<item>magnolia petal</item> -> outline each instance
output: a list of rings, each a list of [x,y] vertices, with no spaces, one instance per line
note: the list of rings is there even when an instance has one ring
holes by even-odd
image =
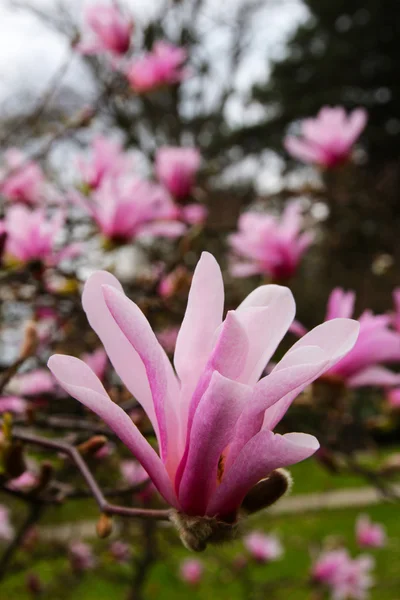
[[[364,369],[348,379],[346,384],[350,387],[355,388],[365,386],[369,386],[388,387],[395,386],[400,384],[400,373],[395,373],[383,367],[377,366],[372,366]]]
[[[103,285],[102,289],[106,305],[120,330],[138,354],[145,368],[153,399],[155,412],[159,428],[161,453],[165,461],[167,453],[167,433],[166,412],[172,420],[170,433],[173,433],[172,424],[177,425],[176,405],[179,389],[172,366],[146,318],[138,306],[122,293],[111,286]]]
[[[319,444],[315,437],[307,434],[297,433],[286,434],[282,436],[264,429],[251,439],[244,447],[229,471],[225,475],[220,486],[216,490],[207,507],[207,515],[212,516],[218,515],[221,517],[231,515],[237,511],[247,492],[263,478],[277,468],[291,465],[301,461],[314,454],[319,447]]]
[[[303,140],[297,137],[291,136],[287,136],[284,141],[284,146],[287,152],[294,157],[304,162],[311,163],[316,163],[323,162],[323,153],[321,149],[309,142]]]
[[[247,333],[250,345],[247,360],[240,381],[247,384],[255,384],[287,331],[295,316],[295,303],[291,291],[286,287],[275,285],[264,285],[251,292],[238,308],[235,313]]]
[[[186,407],[182,402],[180,407],[181,415],[181,425],[186,418],[187,424],[185,435],[185,439],[183,444],[184,452],[177,471],[175,483],[176,489],[179,489],[180,482],[185,468],[188,455],[190,435],[194,417],[200,402],[209,386],[214,371],[232,380],[237,380],[244,366],[248,350],[248,340],[243,328],[235,315],[235,312],[230,311],[222,325],[216,345],[198,382],[195,391],[190,399],[190,403]],[[187,389],[183,388],[184,394]]]
[[[194,273],[185,314],[177,339],[174,360],[176,371],[181,381],[191,381],[194,388],[211,352],[214,340],[214,335],[222,320],[224,300],[224,291],[221,271],[218,264],[213,256],[207,252],[203,252]]]
[[[101,340],[108,356],[116,371],[128,389],[143,407],[150,420],[157,435],[158,435],[158,425],[155,413],[152,395],[144,364],[134,348],[119,328],[105,302],[102,291],[102,285],[108,285],[123,293],[122,286],[112,274],[104,271],[96,271],[86,282],[82,297],[82,303],[90,324]]]
[[[263,378],[255,387],[251,400],[246,406],[238,422],[235,433],[235,437],[227,457],[226,468],[230,467],[246,443],[262,429],[265,416],[271,411],[273,412],[276,405],[281,405],[282,401],[290,396],[290,402],[308,385],[322,374],[326,369],[329,362],[324,352],[319,347],[305,347],[295,352],[288,358],[281,361],[270,374]],[[281,408],[287,410],[289,404],[285,403]]]
[[[90,368],[82,361],[74,357],[62,355],[53,355],[48,362],[48,366],[59,383],[68,393],[102,418],[140,462],[151,478],[161,494],[170,505],[177,506],[177,502],[167,473],[158,455],[143,436],[123,409],[112,401],[107,394],[102,384]]]
[[[214,372],[210,384],[200,402],[194,418],[190,436],[189,449],[185,468],[179,489],[179,501],[185,513],[194,515],[199,514],[204,514],[210,494],[216,486],[219,461],[223,451],[230,441],[238,418],[251,393],[251,388],[230,380]]]
[[[286,362],[292,359],[292,354],[302,348],[314,345],[319,347],[325,352],[326,358],[326,363],[320,374],[320,375],[329,369],[343,357],[346,353],[350,351],[356,342],[359,330],[359,322],[348,319],[333,319],[318,326],[301,338],[284,357],[281,362],[281,366]],[[273,429],[285,414],[294,398],[298,395],[296,390],[289,393],[266,411],[263,428]],[[278,363],[276,368],[280,368]]]

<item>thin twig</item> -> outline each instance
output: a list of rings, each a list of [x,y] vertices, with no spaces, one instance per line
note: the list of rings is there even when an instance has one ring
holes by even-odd
[[[27,434],[17,430],[13,434],[14,439],[20,440],[22,442],[57,451],[66,454],[74,463],[84,478],[96,501],[101,512],[110,515],[116,515],[134,518],[157,520],[169,520],[170,510],[130,508],[109,503],[94,478],[89,468],[75,447],[62,441],[58,441],[40,437],[31,434]]]

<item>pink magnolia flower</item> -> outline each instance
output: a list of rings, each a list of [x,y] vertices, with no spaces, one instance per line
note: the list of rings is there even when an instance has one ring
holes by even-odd
[[[180,571],[180,576],[183,581],[191,585],[197,585],[201,580],[203,575],[204,569],[203,563],[197,559],[186,559],[181,562],[179,573]]]
[[[279,559],[283,554],[283,548],[278,538],[273,535],[267,535],[262,532],[254,531],[244,537],[244,545],[254,559],[259,562],[268,562]]]
[[[312,567],[312,576],[314,580],[332,587],[338,579],[340,579],[343,569],[347,568],[349,557],[348,552],[344,549],[337,549],[339,550],[326,551],[322,553]]]
[[[302,137],[287,136],[284,142],[287,152],[297,159],[307,163],[313,163],[324,167],[331,168],[346,162],[350,156],[353,145],[365,127],[367,120],[367,114],[365,110],[360,108],[355,110],[347,116],[343,107],[325,107],[321,109],[316,118],[303,119],[301,126]]]
[[[163,330],[156,333],[157,338],[159,342],[164,349],[168,354],[173,354],[175,348],[178,335],[179,331],[179,327],[175,326],[171,326],[163,329]]]
[[[167,274],[162,276],[159,283],[157,290],[159,295],[164,299],[168,299],[179,293],[183,289],[185,288],[188,283],[190,279],[190,275],[187,268],[183,265],[178,265],[175,269]]]
[[[332,600],[362,600],[366,597],[368,589],[372,586],[373,582],[370,572],[374,565],[373,558],[366,555],[352,559],[344,548],[339,550],[327,551],[323,552],[312,567],[312,576],[314,580],[329,587],[332,593]]]
[[[157,150],[155,158],[155,167],[157,178],[169,191],[176,199],[184,199],[189,195],[194,185],[197,172],[199,170],[201,159],[200,153],[196,148],[180,147],[162,147]]]
[[[123,476],[126,481],[133,485],[138,485],[144,482],[149,479],[149,475],[138,461],[134,460],[124,460],[121,464],[121,472]]]
[[[27,407],[27,402],[21,398],[17,396],[5,396],[0,398],[0,414],[7,412],[15,413],[16,414],[20,414],[24,413]]]
[[[377,386],[383,387],[392,386],[400,383],[400,375],[393,372],[381,365],[388,363],[397,362],[400,358],[400,334],[389,329],[391,318],[387,315],[373,315],[371,311],[366,311],[359,317],[360,333],[357,341],[351,352],[328,371],[326,375],[342,380],[348,387]],[[337,318],[349,318],[353,315],[355,299],[355,292],[346,292],[340,288],[335,288],[329,297],[326,317],[326,321]]]
[[[56,250],[56,244],[64,223],[64,214],[58,210],[52,217],[48,218],[42,209],[30,210],[24,206],[18,205],[9,208],[4,219],[4,225],[6,234],[5,253],[10,259],[23,263],[34,261],[40,261],[50,266],[58,263],[64,259],[76,256],[80,251],[79,246],[73,243],[59,251]]]
[[[37,476],[32,472],[27,470],[18,477],[13,479],[7,483],[7,487],[13,490],[25,490],[31,488],[37,484],[38,480]]]
[[[7,541],[11,540],[14,534],[14,529],[10,521],[9,511],[7,507],[1,504],[0,505],[0,540],[4,540]]]
[[[207,207],[201,204],[196,203],[192,203],[187,205],[180,207],[180,214],[182,220],[190,225],[202,225],[206,220],[208,213]]]
[[[96,564],[96,562],[91,546],[81,541],[73,541],[69,546],[68,551],[70,562],[72,567],[74,571],[80,572],[93,569]]]
[[[381,524],[372,522],[367,515],[360,515],[356,522],[356,534],[357,542],[360,547],[381,548],[385,546],[386,542],[386,535],[385,528]]]
[[[0,173],[0,194],[11,200],[28,204],[38,204],[43,198],[45,178],[41,167],[35,162],[31,160],[27,160],[22,152],[14,148],[9,150],[5,153],[6,169],[4,174]]]
[[[321,325],[299,340],[267,376],[257,381],[294,317],[295,305],[290,289],[274,285],[262,286],[252,292],[235,311],[229,311],[223,321],[224,291],[221,270],[212,255],[204,252],[194,273],[185,316],[177,340],[174,357],[175,371],[141,310],[125,296],[119,283],[110,273],[100,271],[92,275],[86,283],[83,295],[83,305],[91,325],[102,341],[112,364],[132,395],[141,403],[153,426],[158,442],[159,454],[147,441],[123,409],[111,400],[100,381],[86,364],[75,357],[60,355],[51,356],[48,365],[53,374],[66,391],[101,417],[120,438],[142,465],[165,500],[180,513],[198,517],[214,517],[232,523],[247,492],[274,469],[296,463],[312,455],[320,446],[313,436],[301,433],[274,434],[273,429],[285,414],[293,399],[311,382],[337,362],[354,346],[358,333],[358,323],[348,319],[337,319]]]
[[[400,333],[400,288],[396,288],[393,292],[393,298],[394,302],[395,310],[392,321],[393,325],[398,332]]]
[[[96,459],[103,460],[109,457],[113,454],[114,450],[114,445],[110,443],[108,443],[104,445],[96,452],[95,452],[94,456]]]
[[[90,32],[87,39],[78,44],[77,49],[83,54],[93,54],[104,51],[109,52],[115,55],[122,55],[126,53],[130,46],[130,41],[133,28],[133,24],[132,20],[123,15],[116,5],[108,5],[99,3],[88,6],[85,13],[85,23]]]
[[[300,233],[303,227],[300,203],[292,200],[286,207],[280,220],[273,216],[253,211],[246,212],[240,216],[238,223],[238,232],[229,237],[230,246],[234,252],[241,260],[232,264],[231,271],[235,277],[245,277],[256,274],[265,274],[277,279],[284,279],[292,276],[295,272],[304,253],[313,241],[313,234],[309,232]]]
[[[374,582],[371,572],[374,566],[374,560],[371,556],[363,555],[355,559],[349,561],[347,566],[340,575],[333,587],[333,600],[364,600],[367,596],[369,590],[372,586]]]
[[[103,348],[99,348],[94,351],[90,353],[84,353],[81,357],[83,361],[87,364],[100,380],[103,380],[106,372],[108,358]]]
[[[113,558],[119,563],[125,563],[129,561],[132,555],[131,549],[129,545],[123,541],[117,540],[110,545],[110,552]]]
[[[394,409],[396,409],[400,408],[400,387],[395,387],[397,388],[388,389],[386,393],[386,397],[388,401],[390,406]]]
[[[54,378],[48,370],[43,368],[39,368],[26,373],[18,374],[12,381],[10,388],[23,396],[34,396],[42,394],[53,393],[56,383]]]
[[[184,224],[177,220],[177,209],[167,192],[159,186],[147,181],[132,177],[130,178],[107,178],[95,192],[90,200],[81,200],[81,204],[90,214],[103,234],[109,239],[117,241],[126,241],[143,235],[160,236],[175,238],[183,234],[186,228]]]
[[[83,183],[90,189],[97,189],[106,177],[113,176],[113,177],[122,175],[128,171],[131,167],[129,157],[124,154],[120,143],[99,135],[93,140],[91,148],[91,155],[87,158],[79,157],[77,164]]]
[[[149,475],[138,461],[134,460],[124,460],[121,464],[121,473],[124,479],[131,485],[136,486],[149,481],[138,494],[139,499],[146,503],[153,497],[156,490],[153,484],[149,479]]]
[[[183,80],[187,72],[182,66],[188,56],[186,50],[163,41],[159,41],[154,44],[152,51],[146,54],[141,58],[134,61],[128,69],[126,75],[131,86],[137,93],[146,93],[166,85],[176,84]]]

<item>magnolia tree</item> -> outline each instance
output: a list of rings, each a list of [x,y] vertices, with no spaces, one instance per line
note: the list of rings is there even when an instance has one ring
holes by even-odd
[[[132,598],[141,598],[147,572],[157,557],[155,539],[160,521],[176,529],[160,527],[161,535],[173,545],[179,537],[187,549],[200,553],[210,544],[233,541],[249,525],[247,517],[277,502],[291,488],[291,476],[285,468],[313,456],[331,473],[356,473],[393,500],[397,494],[390,478],[400,467],[397,454],[370,468],[358,460],[358,450],[370,447],[384,424],[395,426],[400,404],[400,290],[394,290],[394,304],[385,313],[355,312],[355,292],[335,287],[326,297],[327,308],[323,322],[295,320],[296,307],[290,284],[295,278],[300,313],[306,315],[314,260],[323,237],[315,215],[324,191],[318,171],[353,169],[354,148],[368,120],[362,107],[348,114],[343,107],[322,107],[318,115],[300,122],[297,136],[282,134],[282,145],[292,157],[315,168],[314,184],[307,190],[302,183],[280,197],[233,201],[231,213],[222,217],[234,184],[222,199],[215,169],[229,167],[228,134],[217,148],[216,140],[205,141],[205,130],[215,127],[217,112],[185,117],[182,88],[204,77],[199,58],[199,43],[188,37],[189,24],[185,21],[179,43],[170,40],[157,22],[142,31],[133,16],[116,4],[93,4],[85,12],[81,29],[63,22],[73,52],[92,70],[101,92],[94,106],[84,106],[49,134],[46,129],[48,93],[33,115],[45,133],[35,138],[26,119],[20,124],[26,140],[14,148],[12,130],[3,135],[0,181],[1,211],[1,335],[0,412],[2,427],[0,442],[0,543],[3,547],[0,577],[15,566],[18,551],[35,548],[40,541],[37,527],[46,511],[93,497],[99,509],[98,536],[117,535],[100,557],[78,536],[68,547],[70,570],[76,576],[109,561],[133,564]],[[362,598],[372,584],[370,555],[352,558],[346,549],[326,544],[314,555],[309,584],[338,598]],[[243,539],[243,550],[229,567],[243,575],[244,597],[248,597],[247,565],[281,559],[284,550],[277,535],[250,530]],[[361,548],[378,548],[386,544],[385,531],[364,515],[356,523],[356,537]],[[47,162],[57,144],[76,135],[88,141],[65,155],[62,169],[51,176]],[[201,586],[205,568],[202,562],[192,557],[181,564],[179,575],[188,585]],[[33,595],[42,593],[44,585],[34,573],[27,573],[26,585]],[[242,10],[238,24],[241,33],[246,14]],[[184,10],[177,2],[173,14]],[[120,522],[129,525],[121,534]],[[118,127],[124,136],[114,137]]]

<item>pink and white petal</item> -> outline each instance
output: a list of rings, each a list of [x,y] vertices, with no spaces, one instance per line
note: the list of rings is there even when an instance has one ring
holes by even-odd
[[[309,332],[294,344],[287,354],[305,346],[319,346],[326,354],[330,361],[330,367],[337,362],[351,350],[355,344],[357,340],[360,328],[358,321],[344,318],[337,318],[323,323]]]
[[[248,277],[259,274],[263,272],[262,266],[257,262],[232,262],[229,267],[229,271],[232,277],[236,277],[241,278]]]
[[[308,331],[305,327],[305,326],[295,319],[292,323],[289,328],[289,331],[298,337],[301,337],[305,335]]]
[[[225,475],[220,486],[216,490],[209,503],[206,514],[210,516],[222,516],[234,514],[240,506],[245,496],[250,489],[275,469],[297,463],[309,457],[317,451],[320,445],[315,437],[307,434],[299,433],[291,433],[283,435],[275,434],[268,430],[263,430],[251,439],[244,447],[229,471]]]
[[[319,376],[328,370],[340,360],[345,354],[351,350],[357,339],[359,328],[359,322],[348,319],[333,319],[322,324],[314,329],[299,340],[278,364],[275,369],[279,370],[286,363],[290,360],[292,353],[297,353],[299,349],[314,345],[319,347],[325,354],[325,363],[321,371],[318,375]],[[266,411],[264,419],[263,428],[273,429],[287,411],[292,402],[300,391],[294,390],[283,397]]]
[[[327,321],[336,318],[351,318],[353,314],[355,301],[356,297],[353,291],[346,292],[340,288],[335,288],[331,293],[328,300],[327,311],[325,319]]]
[[[222,453],[231,440],[237,420],[251,394],[251,388],[225,378],[217,372],[214,372],[210,383],[197,408],[190,435],[189,448],[186,464],[179,488],[179,502],[185,514],[201,515],[205,512],[210,495],[216,487],[218,467]]]
[[[290,404],[299,393],[326,370],[329,361],[325,353],[319,347],[305,347],[295,352],[286,355],[282,361],[277,365],[270,374],[265,377],[255,386],[251,400],[246,406],[238,421],[235,433],[235,437],[230,448],[226,463],[227,469],[233,464],[245,444],[265,426],[266,419],[270,420],[271,424],[270,429],[274,426],[274,419],[279,420],[287,410]]]
[[[145,367],[153,399],[160,437],[159,441],[162,458],[166,460],[167,454],[168,434],[166,417],[167,413],[171,423],[170,433],[175,434],[177,427],[177,399],[179,392],[179,387],[170,362],[146,318],[138,306],[122,293],[111,286],[103,285],[102,288],[105,301],[110,312],[120,330],[138,354]]]
[[[274,353],[278,345],[288,330],[294,318],[295,312],[295,303],[291,291],[286,287],[275,285],[265,285],[256,289],[248,295],[235,312],[237,317],[242,324],[247,334],[250,344],[248,357],[240,381],[247,384],[255,384]]]
[[[347,381],[347,386],[354,388],[365,386],[390,387],[400,385],[400,373],[393,372],[383,367],[377,366],[370,366],[350,377]]]
[[[207,252],[203,252],[194,273],[185,314],[177,339],[174,360],[176,371],[181,382],[189,384],[193,391],[205,366],[215,341],[215,333],[222,321],[224,298],[224,289],[221,271],[218,264],[213,256]]]
[[[310,163],[318,163],[323,162],[323,154],[319,148],[299,138],[292,136],[287,136],[284,141],[284,146],[286,150],[289,154],[303,162]]]
[[[152,395],[144,364],[138,354],[117,325],[105,302],[102,291],[102,285],[109,285],[122,292],[122,287],[118,280],[110,273],[103,271],[97,271],[86,282],[82,297],[82,303],[90,324],[101,340],[110,360],[121,379],[131,393],[143,407],[149,418],[157,435],[158,435],[158,425],[155,413]]]
[[[186,431],[181,433],[180,447],[185,449],[177,471],[175,481],[176,489],[179,488],[181,478],[184,471],[188,455],[191,429],[196,412],[200,403],[210,384],[214,372],[217,372],[225,377],[234,380],[238,379],[245,363],[248,350],[248,340],[245,332],[236,317],[234,311],[229,311],[225,320],[222,325],[216,345],[198,382],[193,395],[188,397],[185,394],[186,390],[184,386],[182,390],[184,397],[180,404],[181,424],[187,423]],[[186,402],[189,398],[190,403]]]
[[[74,357],[62,355],[53,355],[48,362],[49,368],[59,383],[69,394],[98,415],[114,432],[139,461],[148,473],[157,488],[166,501],[173,506],[177,506],[177,501],[165,468],[158,455],[143,436],[123,409],[110,399],[100,381],[86,363]]]
[[[348,138],[350,143],[353,143],[360,135],[364,129],[367,123],[368,118],[368,114],[366,110],[362,108],[357,109],[353,110],[348,119],[348,128],[349,134]]]
[[[159,222],[149,223],[142,226],[139,232],[138,237],[164,237],[173,239],[184,235],[187,230],[186,224],[176,221],[161,221]]]

